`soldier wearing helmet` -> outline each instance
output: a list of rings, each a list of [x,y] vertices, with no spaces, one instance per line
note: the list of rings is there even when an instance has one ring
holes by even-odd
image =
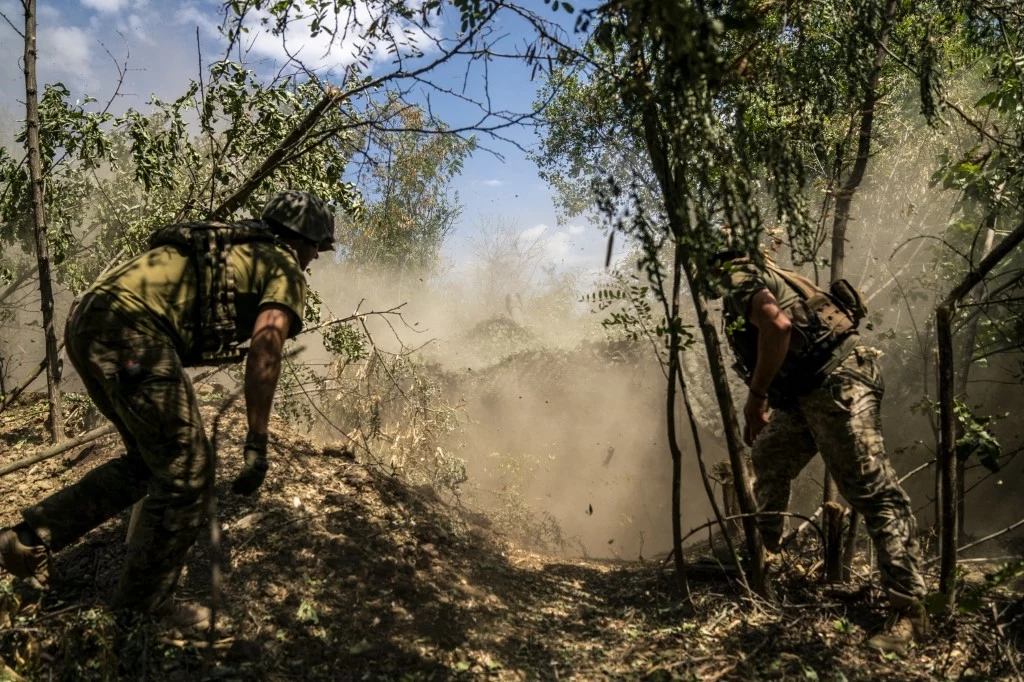
[[[291,190],[272,196],[258,221],[235,223],[194,223],[170,226],[155,233],[148,250],[100,278],[71,309],[65,335],[67,352],[96,407],[115,425],[125,445],[124,454],[93,469],[78,482],[23,510],[23,523],[0,531],[0,568],[43,585],[50,579],[50,554],[68,546],[94,528],[144,498],[138,520],[131,535],[115,601],[117,607],[136,612],[148,612],[178,627],[202,625],[210,612],[200,605],[172,603],[171,595],[203,519],[203,497],[213,480],[213,459],[194,391],[184,367],[246,357],[244,392],[248,425],[242,473],[232,487],[239,494],[253,494],[265,477],[269,418],[285,340],[301,331],[306,292],[304,270],[320,253],[334,248],[334,217],[324,202],[312,194]],[[251,339],[246,353],[237,345]]]
[[[791,483],[816,453],[820,453],[842,494],[865,519],[867,530],[875,544],[881,578],[892,608],[887,628],[867,640],[868,645],[881,651],[902,653],[926,636],[929,629],[915,520],[910,500],[891,467],[882,436],[880,411],[884,385],[877,357],[881,354],[861,341],[857,328],[867,306],[853,287],[841,279],[825,290],[797,272],[779,267],[766,258],[759,263],[736,250],[726,240],[712,262],[720,291],[724,293],[723,315],[727,339],[737,359],[736,367],[749,388],[743,410],[745,442],[752,447],[751,461],[755,476],[754,489],[760,513],[758,520],[766,548],[777,550],[784,528],[784,513],[789,506]]]

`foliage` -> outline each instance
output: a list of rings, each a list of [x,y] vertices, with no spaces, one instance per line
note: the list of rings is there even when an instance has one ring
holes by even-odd
[[[982,259],[987,231],[992,231],[997,240],[1021,224],[1024,213],[1024,118],[1021,108],[1021,64],[1024,59],[1024,41],[1018,8],[998,2],[949,2],[934,10],[943,15],[931,17],[947,37],[937,44],[948,52],[963,49],[973,59],[981,93],[974,102],[965,103],[949,88],[949,79],[931,62],[920,70],[921,90],[930,94],[936,117],[951,118],[967,126],[973,134],[972,145],[947,149],[934,173],[933,184],[953,194],[957,199],[940,247],[935,250],[936,269],[948,275],[944,288],[951,288]],[[997,354],[1018,351],[1024,323],[1021,282],[1024,271],[1024,252],[1018,248],[1000,263],[988,277],[983,291],[978,294],[975,307],[965,307],[960,314],[961,329],[976,317],[976,342],[967,351],[966,363],[983,360]],[[937,52],[934,61],[946,55]]]
[[[437,270],[440,249],[450,235],[461,212],[457,193],[450,190],[450,183],[462,170],[464,160],[473,149],[476,142],[445,133],[446,126],[417,107],[394,102],[382,108],[398,110],[396,114],[381,116],[394,119],[396,129],[368,131],[368,146],[374,148],[380,160],[367,165],[359,175],[360,185],[370,200],[364,215],[360,220],[346,221],[340,235],[343,255],[361,267],[373,267],[395,273],[407,271],[430,275]]]
[[[993,591],[1005,585],[1011,584],[1024,575],[1024,562],[1017,561],[1003,564],[994,573],[986,573],[983,582],[970,586],[962,586],[957,609],[962,613],[974,613],[980,610],[986,598],[992,595]]]
[[[611,284],[601,286],[584,296],[582,300],[592,305],[595,311],[606,313],[601,325],[610,332],[618,332],[631,341],[650,340],[662,364],[666,363],[663,351],[670,347],[669,334],[669,322],[664,315],[655,315],[653,307],[654,299],[649,286],[642,283],[635,274],[626,275],[616,270],[610,273]],[[673,321],[676,333],[682,337],[682,348],[689,347],[695,340],[681,320]]]
[[[1008,413],[1001,417],[993,416],[977,416],[962,400],[956,400],[954,411],[958,424],[958,431],[960,435],[955,444],[957,459],[963,461],[975,455],[981,464],[993,472],[999,472],[999,459],[1002,454],[1002,447],[991,431],[991,427],[998,419],[1008,417]]]
[[[333,440],[344,439],[363,462],[390,474],[399,474],[415,485],[426,484],[456,500],[467,478],[464,461],[446,449],[446,440],[459,426],[459,406],[450,404],[445,397],[440,377],[434,376],[408,353],[393,354],[385,352],[369,343],[361,357],[337,356],[324,383],[320,410],[325,419],[326,435]]]
[[[305,116],[307,111],[321,96],[322,90],[314,80],[301,83],[288,79],[266,84],[236,62],[219,62],[210,67],[211,80],[205,90],[194,80],[184,94],[171,102],[151,98],[149,114],[131,109],[120,117],[85,111],[92,98],[73,102],[63,83],[45,87],[40,106],[43,159],[47,174],[46,208],[57,275],[74,291],[80,290],[120,253],[131,255],[142,251],[153,228],[176,220],[203,217],[248,178],[258,164]],[[263,181],[245,205],[250,214],[258,216],[267,195],[280,188],[298,186],[318,194],[344,211],[359,216],[362,202],[354,186],[340,178],[354,149],[354,137],[336,132],[326,139],[296,153],[287,165]],[[31,229],[25,219],[28,194],[23,168],[7,149],[0,153],[0,180],[5,188],[0,203],[0,240],[31,251]],[[352,109],[338,106],[326,116],[314,133],[352,125]],[[197,110],[200,135],[193,136],[186,121]]]

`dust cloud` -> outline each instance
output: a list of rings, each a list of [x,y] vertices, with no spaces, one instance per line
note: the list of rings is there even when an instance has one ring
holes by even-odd
[[[313,284],[336,317],[356,310],[386,310],[402,303],[403,321],[366,320],[374,342],[396,353],[400,342],[408,348],[420,348],[415,355],[425,371],[439,376],[448,403],[460,405],[458,428],[446,440],[443,447],[465,462],[468,477],[460,504],[487,512],[500,528],[523,541],[557,552],[602,557],[647,558],[667,552],[671,545],[671,461],[666,442],[665,380],[649,341],[616,341],[600,325],[603,316],[578,303],[582,292],[564,281],[490,297],[471,280],[397,282],[392,278],[353,273],[338,265],[325,264],[314,271]],[[687,434],[685,442],[684,527],[702,524],[711,514]],[[710,463],[726,457],[706,432],[702,441]]]

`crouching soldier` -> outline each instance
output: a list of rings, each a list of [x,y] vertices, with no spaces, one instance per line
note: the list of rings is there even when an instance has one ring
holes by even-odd
[[[190,223],[165,227],[154,233],[150,249],[100,278],[70,311],[65,337],[68,356],[98,409],[114,424],[124,442],[126,453],[88,472],[80,481],[23,510],[23,523],[0,531],[0,566],[17,576],[46,585],[50,576],[50,556],[145,497],[136,528],[132,533],[115,600],[117,608],[151,614],[176,627],[201,625],[210,611],[196,604],[173,604],[171,595],[203,520],[203,499],[213,479],[211,446],[205,433],[195,393],[183,368],[246,359],[244,391],[248,424],[243,471],[232,487],[240,494],[253,494],[265,478],[269,418],[285,340],[300,332],[306,293],[304,270],[322,252],[334,248],[334,217],[323,201],[305,192],[285,191],[270,198],[259,221]],[[247,354],[238,344],[251,338]]]
[[[828,294],[795,272],[775,267],[769,261],[761,266],[733,251],[724,251],[715,259],[724,296],[724,312],[728,339],[749,389],[744,408],[746,443],[751,445],[755,495],[760,512],[782,512],[788,508],[791,482],[818,451],[844,498],[863,516],[877,552],[882,581],[893,611],[886,630],[868,640],[869,645],[884,651],[902,652],[928,631],[928,619],[922,600],[927,591],[920,573],[916,526],[909,498],[899,484],[886,455],[881,428],[880,405],[884,389],[876,350],[861,344],[855,327],[865,311],[857,293],[844,282]],[[758,518],[765,545],[770,550],[777,547],[785,526],[782,515],[768,514]]]

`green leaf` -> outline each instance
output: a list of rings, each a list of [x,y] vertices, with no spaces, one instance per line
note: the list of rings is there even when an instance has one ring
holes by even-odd
[[[314,604],[307,600],[302,600],[296,614],[296,618],[301,622],[309,624],[319,624],[319,618],[318,613]]]
[[[373,649],[373,645],[365,638],[353,645],[349,649],[349,655],[360,655]]]

